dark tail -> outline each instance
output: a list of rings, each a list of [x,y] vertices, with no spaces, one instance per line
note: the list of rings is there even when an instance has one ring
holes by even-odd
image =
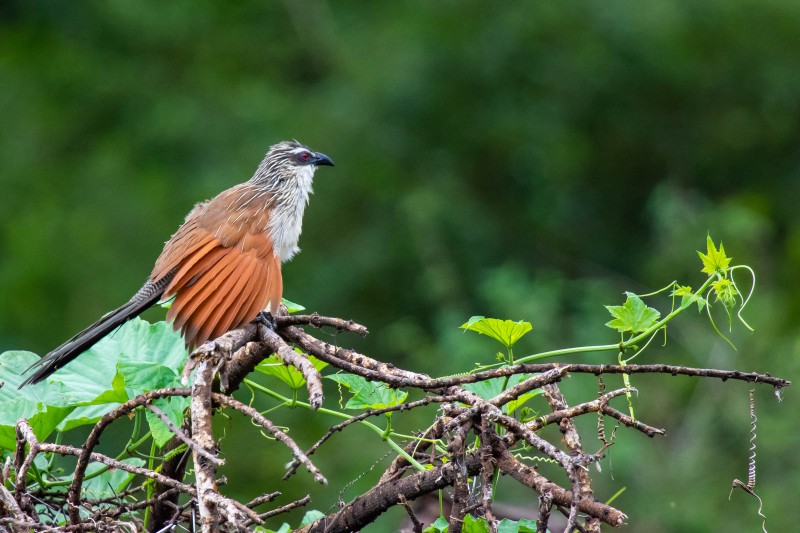
[[[36,367],[40,368],[22,383],[19,388],[29,384],[35,384],[42,381],[90,348],[109,333],[129,320],[137,316],[153,305],[160,299],[167,284],[172,276],[170,275],[155,283],[148,280],[130,301],[83,330],[26,369],[25,373]]]

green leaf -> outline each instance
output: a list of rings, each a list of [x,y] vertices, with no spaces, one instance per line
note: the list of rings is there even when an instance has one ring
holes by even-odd
[[[522,395],[521,395],[516,399],[509,402],[503,407],[503,411],[507,414],[511,414],[521,407],[529,400],[541,394],[543,390],[539,389],[535,389]]]
[[[300,304],[290,301],[282,297],[281,303],[286,306],[289,313],[293,313],[305,310],[306,308]]]
[[[27,417],[42,440],[56,427],[63,431],[83,425],[93,424],[101,417],[121,403],[142,392],[179,383],[178,372],[186,357],[183,339],[167,324],[163,322],[152,325],[138,318],[128,322],[103,339],[89,350],[40,384],[27,386],[19,391],[15,388],[26,378],[22,374],[29,365],[38,360],[37,356],[29,352],[15,351],[0,354],[0,379],[7,384],[0,389],[0,401],[4,407],[2,414],[15,414],[14,420],[0,421],[0,446],[4,446],[4,436],[13,435],[16,418]],[[157,420],[152,425],[153,431],[166,430],[161,421]],[[176,406],[170,415],[180,422]]]
[[[66,407],[45,406],[26,398],[18,398],[14,400],[3,402],[0,412],[0,448],[8,450],[14,450],[16,445],[16,424],[19,418],[26,417],[39,441],[47,438],[62,420],[70,414],[74,408]]]
[[[449,525],[445,517],[440,516],[439,518],[429,526],[423,530],[423,533],[446,533]]]
[[[59,371],[56,375],[59,379],[65,375],[74,378],[72,382],[64,383],[52,377],[36,385],[28,385],[21,389],[16,388],[26,379],[27,374],[23,374],[28,367],[35,362],[39,361],[39,357],[30,352],[22,351],[11,351],[0,354],[0,380],[5,381],[5,386],[0,389],[0,403],[23,397],[28,399],[35,403],[63,407],[74,406],[82,402],[91,401],[108,389],[92,379],[97,375],[91,373],[87,367],[85,374],[79,375],[70,369],[74,364],[80,367],[89,366],[87,362],[78,359]]]
[[[489,533],[489,526],[487,522],[484,518],[476,518],[469,514],[465,515],[462,530],[463,533]]]
[[[120,358],[117,368],[120,374],[124,375],[126,388],[132,397],[147,391],[165,387],[177,386],[181,383],[175,370],[161,365],[150,363],[146,361],[141,361],[123,354]]]
[[[82,492],[86,495],[92,498],[105,498],[115,496],[126,489],[135,476],[134,474],[118,469],[110,469],[100,475],[89,479],[83,484]],[[143,466],[146,462],[140,458],[133,457],[124,459],[123,462],[134,466]],[[88,478],[93,473],[104,467],[104,465],[97,463],[91,463],[87,469],[86,473]]]
[[[732,258],[728,258],[725,253],[724,248],[721,242],[718,250],[709,234],[707,237],[707,253],[705,254],[699,251],[697,252],[703,264],[702,272],[711,275],[724,271],[728,268]]]
[[[311,524],[316,521],[320,519],[325,517],[325,514],[317,510],[310,510],[305,513],[302,519],[300,525],[301,527],[307,525]]]
[[[501,343],[507,348],[511,348],[519,339],[532,330],[531,322],[521,321],[502,320],[493,318],[486,318],[482,316],[473,316],[464,324],[459,327],[467,331],[473,331],[493,338]]]
[[[78,407],[67,417],[62,422],[57,428],[61,431],[66,431],[82,425],[93,425],[104,415],[129,399],[129,395],[125,389],[124,379],[118,372],[112,380],[112,389],[105,391],[91,401],[77,403]]]
[[[261,526],[255,526],[253,531],[257,533],[291,533],[292,529],[289,524],[284,522],[278,530],[275,530]]]
[[[522,519],[518,521],[514,521],[509,519],[503,519],[498,523],[498,527],[497,529],[498,533],[536,533],[537,530],[536,521],[528,519]]]
[[[504,378],[500,377],[472,383],[465,383],[462,387],[476,394],[485,400],[490,400],[492,399],[503,391],[503,386]]]
[[[118,362],[115,369],[124,377],[125,388],[132,397],[147,391],[163,387],[180,386],[180,372],[186,359],[187,353],[183,340],[165,321],[152,324],[140,319],[134,319],[126,324],[110,340],[117,344],[107,348],[108,351],[114,350],[118,355]]]
[[[605,325],[608,327],[617,330],[622,333],[628,332],[637,333],[642,332],[654,325],[660,316],[660,312],[653,308],[646,306],[639,296],[629,292],[626,292],[627,299],[623,306],[605,306],[614,318]]]
[[[61,421],[57,428],[60,431],[67,431],[80,426],[89,425],[94,425],[103,416],[118,406],[118,403],[105,403],[101,404],[81,406],[74,408],[70,414]]]
[[[263,360],[256,368],[259,372],[276,377],[293,389],[299,389],[305,387],[306,381],[301,372],[296,369],[293,365],[288,365],[275,354]],[[319,371],[329,365],[325,362],[320,360],[312,356],[308,356],[308,359],[317,370]],[[302,353],[299,349],[295,348],[298,353]]]
[[[463,385],[464,388],[476,394],[486,400],[490,400],[504,391],[504,378],[500,377],[473,383],[467,383]],[[540,394],[542,389],[537,389],[524,394],[503,406],[503,412],[510,414],[523,405],[530,399]],[[533,376],[533,374],[517,374],[509,377],[508,381],[505,385],[505,389],[515,386],[520,383]]]
[[[168,418],[175,426],[180,428],[183,422],[184,414],[190,403],[190,398],[186,397],[171,397],[158,399],[152,402],[156,407],[166,414]],[[167,425],[153,412],[148,409],[145,412],[146,419],[156,445],[160,447],[164,446],[174,435]]]
[[[671,296],[681,298],[681,308],[685,308],[696,302],[698,306],[698,311],[701,311],[706,305],[706,300],[702,297],[694,293],[693,292],[691,286],[679,286],[672,290]]]
[[[346,387],[354,396],[346,403],[345,408],[350,409],[378,409],[398,405],[403,403],[409,393],[389,388],[385,383],[375,382],[371,382],[360,376],[349,374],[341,373],[331,375],[326,377]]]
[[[0,379],[6,378],[7,385],[14,385],[14,398],[21,395],[41,402],[46,405],[63,406],[87,405],[105,403],[117,403],[124,397],[118,381],[124,379],[128,397],[163,386],[178,385],[177,377],[187,355],[182,338],[165,322],[151,324],[136,317],[108,335],[87,351],[38,385],[28,386],[17,392],[15,388],[25,378],[19,374],[29,365],[38,359],[29,352],[7,352],[0,357]],[[0,402],[5,394],[10,394],[11,387],[3,387],[0,391]],[[118,367],[122,375],[117,377]]]

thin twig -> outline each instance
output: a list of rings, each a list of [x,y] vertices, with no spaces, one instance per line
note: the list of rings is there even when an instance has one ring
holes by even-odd
[[[311,501],[310,495],[307,495],[302,498],[280,507],[264,513],[260,514],[259,517],[264,520],[306,505]]]
[[[246,507],[251,508],[251,509],[263,504],[271,501],[280,496],[281,492],[276,491],[271,493],[261,495],[252,500],[246,504],[245,503]]]
[[[300,371],[306,381],[306,385],[309,395],[309,403],[314,410],[318,409],[322,404],[324,400],[322,382],[320,373],[309,360],[306,356],[297,352],[291,347],[278,335],[272,330],[260,323],[258,327],[259,334],[274,353],[287,364],[292,365]]]
[[[306,456],[310,456],[316,452],[319,447],[337,432],[352,424],[363,420],[370,417],[397,411],[405,411],[434,403],[440,403],[454,401],[456,397],[440,396],[428,396],[420,400],[379,409],[374,409],[368,410],[361,414],[348,419],[340,423],[330,427],[324,435],[306,451]],[[285,480],[292,476],[300,464],[296,458],[288,467],[286,473],[282,479]]]
[[[191,390],[184,388],[170,388],[166,389],[160,389],[144,393],[124,403],[110,412],[105,414],[94,426],[84,444],[73,474],[73,480],[68,489],[68,512],[71,524],[76,525],[81,521],[79,512],[81,489],[86,470],[91,458],[92,451],[99,441],[100,436],[106,427],[114,421],[129,414],[136,408],[147,404],[158,398],[173,396],[187,396],[191,395]]]
[[[419,520],[414,512],[412,507],[410,503],[406,500],[404,496],[401,496],[399,502],[406,512],[412,524],[412,528],[414,533],[423,533],[424,524]]]
[[[328,327],[332,327],[340,331],[348,331],[359,335],[363,337],[368,334],[368,330],[365,326],[358,324],[351,320],[322,316],[316,313],[308,315],[297,315],[299,314],[290,315],[276,316],[275,320],[278,330],[287,326],[310,325],[317,328]]]
[[[221,405],[233,408],[248,416],[265,429],[275,438],[289,448],[296,459],[301,462],[314,477],[314,480],[322,484],[327,484],[327,480],[294,441],[286,434],[255,409],[228,396],[218,393],[212,393],[213,400]]]
[[[157,416],[171,431],[177,438],[189,446],[192,450],[217,466],[220,466],[224,464],[224,460],[208,452],[197,443],[186,435],[181,429],[174,425],[167,415],[152,403],[147,404],[147,408]]]
[[[186,493],[194,495],[195,491],[193,487],[162,475],[151,470],[126,463],[96,452],[92,452],[89,457],[90,461],[102,463],[112,468],[143,476]],[[29,443],[32,449],[36,449],[38,453],[54,453],[62,455],[80,456],[85,453],[84,449],[66,445],[39,442],[35,435],[28,421],[24,419],[20,419],[17,424],[18,435],[22,436],[23,441]],[[29,455],[33,457],[33,452]]]

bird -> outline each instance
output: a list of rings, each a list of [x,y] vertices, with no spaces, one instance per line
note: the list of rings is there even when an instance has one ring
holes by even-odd
[[[175,330],[180,330],[188,349],[192,349],[254,319],[266,308],[274,315],[280,305],[283,288],[281,264],[297,254],[304,212],[311,193],[314,173],[319,166],[334,166],[333,160],[325,154],[314,151],[295,140],[281,142],[271,146],[250,180],[227,189],[212,199],[195,205],[179,228],[165,244],[147,281],[128,302],[107,314],[44,356],[23,373],[39,368],[19,386],[39,383],[87,350],[112,331],[158,302],[174,298],[167,314]]]

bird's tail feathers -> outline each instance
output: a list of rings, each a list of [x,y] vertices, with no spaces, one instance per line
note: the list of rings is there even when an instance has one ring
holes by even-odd
[[[19,388],[29,384],[35,384],[42,381],[87,350],[108,334],[129,320],[139,315],[148,308],[155,304],[161,297],[168,280],[162,279],[155,283],[148,280],[130,301],[81,331],[26,369],[25,373],[38,366],[38,370],[24,381]]]

